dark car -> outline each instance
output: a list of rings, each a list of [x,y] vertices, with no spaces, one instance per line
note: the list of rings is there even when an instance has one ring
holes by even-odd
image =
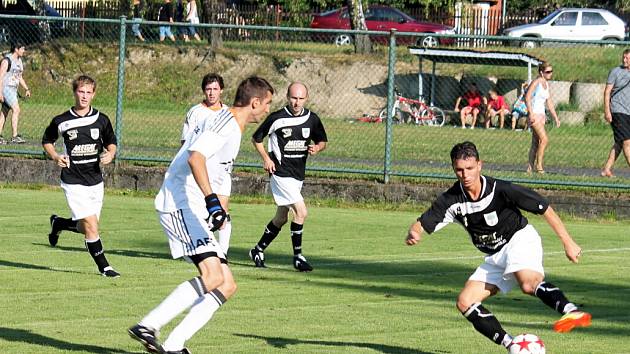
[[[64,21],[53,21],[30,19],[0,18],[0,42],[9,42],[14,39],[19,39],[26,44],[30,44],[39,42],[43,42],[53,37],[59,36],[64,30]],[[6,1],[0,2],[0,14],[5,15],[47,16],[52,17],[62,17],[52,6],[42,1],[36,2],[32,0],[17,0],[12,2]]]
[[[400,37],[399,42],[408,42],[408,44],[415,44],[426,47],[434,47],[440,44],[453,44],[454,38],[439,38],[430,34],[455,34],[452,27],[436,23],[424,22],[418,21],[401,11],[392,7],[377,5],[373,5],[368,7],[364,14],[368,30],[375,31],[388,31],[395,28],[398,32],[407,32],[426,33],[419,37]],[[314,16],[310,27],[321,29],[351,29],[347,8],[343,8],[329,11]],[[332,37],[337,45],[347,45],[352,43],[352,36],[348,34],[336,34]],[[372,38],[379,42],[383,42],[387,39],[380,36]]]

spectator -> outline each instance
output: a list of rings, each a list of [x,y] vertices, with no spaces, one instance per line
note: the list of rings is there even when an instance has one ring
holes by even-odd
[[[158,11],[158,21],[163,22],[167,22],[167,25],[161,24],[159,27],[159,39],[162,43],[167,36],[172,42],[175,42],[175,38],[172,33],[170,23],[174,22],[172,17],[173,11],[171,0],[165,0],[164,4],[161,5]]]
[[[490,89],[488,93],[489,98],[487,106],[486,117],[484,124],[485,124],[485,128],[490,128],[492,124],[492,119],[498,115],[499,117],[499,128],[502,129],[504,128],[505,115],[510,113],[509,107],[505,101],[504,97],[499,95],[496,89]]]
[[[0,100],[1,104],[0,111],[0,134],[1,134],[4,127],[5,120],[10,109],[12,112],[12,137],[10,142],[16,144],[22,144],[26,142],[18,133],[18,127],[19,117],[21,110],[18,100],[18,89],[20,85],[24,88],[26,97],[31,97],[31,92],[23,78],[24,66],[22,60],[26,49],[24,44],[19,41],[15,41],[11,46],[11,52],[2,58],[0,62]],[[5,144],[8,142],[0,135],[0,144]]]
[[[143,42],[145,41],[144,37],[142,35],[140,28],[140,21],[142,21],[142,4],[140,0],[133,0],[133,19],[134,23],[132,25],[132,32],[135,37],[139,40]]]
[[[194,37],[197,41],[202,41],[199,35],[196,31],[195,25],[200,23],[197,9],[196,0],[188,0],[186,7],[186,21],[192,25],[188,27],[188,31],[190,36]]]
[[[527,172],[531,174],[534,169],[538,174],[545,174],[543,161],[546,148],[548,144],[548,137],[545,130],[546,116],[545,106],[548,109],[555,121],[558,128],[560,125],[560,121],[555,111],[554,105],[551,98],[549,83],[553,73],[553,69],[551,63],[544,62],[539,65],[539,76],[532,82],[527,91],[526,98],[527,109],[529,113],[529,125],[532,130],[532,139],[528,159],[528,165]]]
[[[183,0],[177,0],[175,11],[175,22],[179,23],[184,22],[185,22],[185,7],[183,3]],[[189,40],[188,31],[188,27],[177,26],[176,29],[177,34],[186,42],[190,41]]]
[[[474,129],[477,119],[478,114],[481,112],[482,105],[485,101],[485,99],[481,94],[475,83],[471,83],[467,91],[461,96],[457,100],[455,106],[455,112],[460,112],[460,118],[462,126],[462,130],[466,128],[466,119],[468,115],[472,115],[471,129]],[[462,102],[462,100],[466,102],[466,105],[460,109],[460,105]]]
[[[527,118],[528,114],[527,107],[525,100],[525,96],[527,91],[528,83],[524,82],[521,86],[521,93],[514,103],[512,107],[511,118],[511,130],[515,130],[520,119],[521,118]]]

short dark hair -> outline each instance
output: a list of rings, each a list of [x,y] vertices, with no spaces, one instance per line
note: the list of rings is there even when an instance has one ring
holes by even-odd
[[[216,82],[219,84],[221,90],[225,89],[224,88],[224,81],[222,77],[219,74],[215,73],[209,73],[204,76],[202,80],[201,87],[202,91],[205,91],[206,86],[211,83]]]
[[[454,145],[450,153],[451,161],[454,164],[455,160],[462,159],[475,158],[476,161],[479,161],[479,154],[475,144],[469,141],[467,141]]]
[[[80,75],[73,80],[72,84],[73,92],[75,92],[80,86],[87,85],[92,85],[94,92],[96,89],[96,82],[94,79],[87,75]]]
[[[16,39],[11,42],[11,47],[10,49],[12,54],[16,50],[22,47],[24,47],[26,46],[24,42],[20,39]]]
[[[238,86],[233,105],[235,107],[244,107],[250,104],[251,100],[256,97],[262,99],[266,96],[267,92],[274,94],[274,90],[270,83],[266,79],[255,76],[252,76],[242,81]]]

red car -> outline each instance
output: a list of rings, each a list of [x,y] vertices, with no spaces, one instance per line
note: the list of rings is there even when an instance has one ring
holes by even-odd
[[[416,44],[425,47],[434,47],[440,44],[450,44],[454,43],[454,38],[438,38],[430,34],[455,34],[452,27],[440,24],[418,21],[398,9],[386,6],[372,5],[364,13],[368,30],[373,31],[388,31],[395,28],[398,32],[407,32],[426,33],[426,35],[415,37],[404,36],[399,38],[399,42],[406,42],[409,44]],[[338,9],[329,11],[314,16],[310,27],[320,29],[351,29],[348,12],[346,7]],[[339,34],[333,36],[335,44],[340,45],[347,45],[352,43],[352,34]],[[372,38],[379,42],[387,42],[386,37],[381,36],[377,36]]]

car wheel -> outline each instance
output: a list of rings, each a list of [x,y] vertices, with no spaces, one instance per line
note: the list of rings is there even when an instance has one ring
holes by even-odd
[[[334,39],[335,44],[338,46],[343,46],[352,44],[352,39],[351,35],[345,34],[338,34]]]
[[[520,46],[523,48],[535,48],[537,47],[539,43],[535,41],[531,40],[523,40]]]
[[[439,43],[438,42],[437,38],[432,36],[426,36],[428,37],[423,37],[419,39],[417,44],[422,47],[426,48],[430,48],[437,47]]]

